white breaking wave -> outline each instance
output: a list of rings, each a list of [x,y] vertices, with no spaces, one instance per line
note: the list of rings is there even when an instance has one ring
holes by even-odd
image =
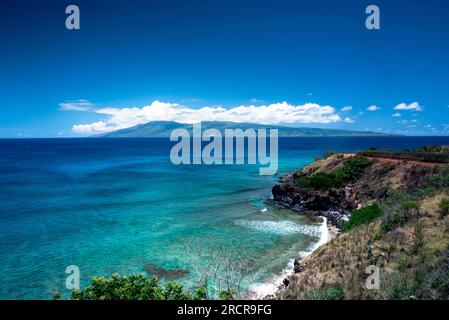
[[[274,295],[280,286],[282,285],[283,279],[292,274],[293,274],[294,258],[288,262],[286,267],[281,274],[273,277],[270,281],[263,283],[257,283],[251,286],[251,290],[254,294],[253,298],[258,299],[262,299],[266,296],[270,295]],[[303,251],[299,253],[300,257],[305,257],[311,254],[315,250],[328,241],[329,241],[329,234],[327,226],[327,219],[323,216],[323,221],[321,225],[317,228],[319,233],[319,241],[311,246],[308,251]]]
[[[321,226],[307,225],[302,225],[295,223],[291,221],[256,221],[242,220],[238,220],[234,222],[238,225],[257,231],[268,233],[272,233],[281,235],[285,235],[294,234],[298,233],[314,237],[320,238],[322,233]]]

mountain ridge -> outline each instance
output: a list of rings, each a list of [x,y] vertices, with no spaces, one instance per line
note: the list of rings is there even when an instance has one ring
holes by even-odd
[[[243,123],[214,121],[203,121],[201,125],[202,130],[213,128],[222,131],[226,129],[240,129],[244,130],[249,129],[279,129],[279,137],[310,137],[343,136],[399,136],[401,135],[380,132],[364,131],[358,131],[339,129],[330,129],[299,127],[293,127],[274,125],[267,125],[252,123]],[[158,138],[169,137],[171,132],[176,129],[185,129],[191,132],[192,128],[192,124],[185,124],[172,121],[153,121],[127,128],[113,131],[106,133],[94,135],[93,137],[112,138]]]

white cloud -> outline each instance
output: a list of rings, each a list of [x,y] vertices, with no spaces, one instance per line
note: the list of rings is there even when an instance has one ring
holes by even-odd
[[[87,111],[93,108],[94,104],[93,105],[90,101],[83,99],[81,99],[76,101],[64,102],[59,104],[59,108],[62,110],[69,111]]]
[[[348,117],[344,119],[344,122],[349,123],[355,123],[355,120],[351,118]]]
[[[83,124],[75,125],[72,127],[72,131],[82,134],[91,134],[107,132],[115,130],[113,127],[108,127],[106,123],[102,121],[92,123],[88,124]]]
[[[401,117],[402,115],[402,114],[398,112],[396,113],[395,113],[391,116],[396,117]]]
[[[262,100],[261,100],[254,98],[249,101],[252,103],[263,103],[266,101]]]
[[[414,102],[410,104],[402,103],[401,103],[394,107],[394,110],[409,110],[422,111],[422,107],[418,102]]]
[[[381,109],[375,105],[371,105],[373,106],[370,106],[366,109],[368,110],[374,112],[372,111],[377,111]]]
[[[343,113],[344,112],[350,111],[354,108],[352,106],[346,106],[340,109]]]
[[[279,124],[284,123],[288,124],[299,123],[319,123],[324,124],[337,122],[342,120],[333,107],[329,106],[323,106],[313,103],[307,103],[303,105],[292,105],[286,102],[257,106],[252,105],[248,106],[240,106],[227,109],[222,107],[203,107],[199,109],[194,109],[175,103],[168,103],[155,101],[150,105],[139,108],[135,107],[129,108],[104,108],[93,110],[97,113],[108,117],[107,119],[89,124],[78,124],[73,126],[72,131],[84,134],[92,134],[111,131],[130,127],[152,121],[174,121],[182,123],[194,123],[202,121],[224,121],[266,124]]]

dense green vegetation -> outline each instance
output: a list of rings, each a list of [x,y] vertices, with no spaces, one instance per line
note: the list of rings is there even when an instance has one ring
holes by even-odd
[[[365,156],[379,158],[389,158],[401,160],[416,161],[434,163],[449,163],[449,147],[433,146],[424,146],[419,148],[411,150],[405,149],[401,151],[386,150],[382,150],[370,149],[367,151],[360,152],[359,154]]]
[[[343,223],[343,231],[347,231],[356,227],[360,225],[369,223],[381,216],[382,216],[383,212],[381,208],[377,204],[373,204],[363,208],[354,210],[351,215],[350,220]]]
[[[342,187],[345,183],[349,183],[354,181],[358,179],[361,175],[364,169],[371,165],[373,162],[362,156],[356,156],[346,159],[342,168],[338,169],[333,172],[329,173],[317,173],[309,177],[303,177],[296,179],[295,183],[300,187],[305,188],[310,188],[320,190],[326,190],[332,188],[338,188]]]
[[[93,277],[90,285],[82,290],[73,290],[71,296],[70,300],[201,300],[207,298],[207,290],[204,288],[199,288],[191,292],[186,290],[178,283],[169,283],[163,286],[154,275],[150,280],[144,274],[134,275],[126,277],[115,274],[109,278],[101,277]],[[54,297],[56,299],[62,299],[58,292]]]
[[[335,173],[318,173],[310,177],[299,178],[295,182],[299,187],[306,188],[310,188],[320,190],[326,190],[332,188],[338,188],[342,186],[344,182],[344,178],[340,171]]]

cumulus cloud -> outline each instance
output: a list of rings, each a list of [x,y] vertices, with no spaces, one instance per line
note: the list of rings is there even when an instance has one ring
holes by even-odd
[[[135,107],[129,108],[104,108],[93,110],[98,114],[106,116],[105,120],[87,124],[78,124],[73,126],[72,130],[77,133],[86,134],[92,134],[106,132],[130,127],[152,121],[175,121],[181,123],[196,123],[202,121],[228,121],[240,123],[244,122],[248,123],[271,124],[315,123],[326,124],[341,121],[341,117],[337,114],[335,108],[328,106],[323,106],[313,103],[307,103],[303,105],[292,105],[286,102],[257,106],[252,105],[248,106],[240,106],[227,109],[222,107],[211,107],[207,106],[199,109],[194,109],[175,103],[170,103],[155,101],[151,104],[140,108]]]
[[[422,111],[422,107],[418,102],[414,102],[410,104],[402,103],[401,103],[394,107],[394,110],[409,110]]]
[[[93,134],[97,133],[108,132],[114,130],[112,127],[108,127],[107,123],[102,121],[92,123],[88,124],[81,124],[75,125],[72,127],[72,131],[83,134]]]
[[[371,105],[373,106],[370,106],[366,109],[369,111],[373,112],[381,109],[375,105]]]
[[[398,112],[396,113],[395,113],[391,116],[396,117],[401,117],[402,115],[402,114]]]
[[[348,117],[344,119],[344,122],[349,123],[355,123],[355,120],[351,118]]]
[[[83,99],[82,99],[75,101],[63,102],[59,104],[59,108],[62,110],[69,111],[87,111],[92,109],[94,105],[90,101]]]
[[[343,113],[344,112],[350,111],[354,108],[352,106],[346,106],[340,109]]]

